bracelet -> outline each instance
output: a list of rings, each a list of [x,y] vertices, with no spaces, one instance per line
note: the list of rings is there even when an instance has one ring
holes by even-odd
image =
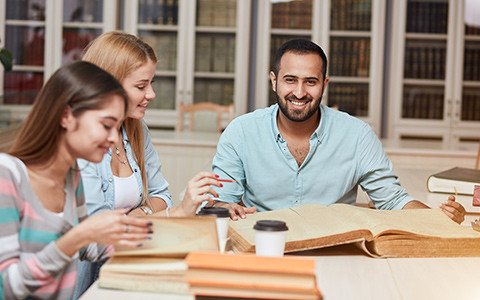
[[[166,210],[166,217],[169,217],[169,207],[167,207]]]
[[[145,206],[140,206],[140,209],[147,215],[149,215],[153,213],[151,209],[149,207]]]

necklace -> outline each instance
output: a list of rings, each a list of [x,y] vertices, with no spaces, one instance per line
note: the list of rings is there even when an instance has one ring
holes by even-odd
[[[120,151],[119,147],[115,146],[116,150],[115,149],[116,156],[114,157],[118,157],[117,158],[120,162],[121,163],[125,165],[127,165],[127,160],[122,160],[120,156]]]

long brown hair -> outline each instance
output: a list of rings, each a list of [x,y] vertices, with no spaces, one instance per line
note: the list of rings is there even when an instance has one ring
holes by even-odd
[[[82,60],[88,61],[97,65],[112,74],[121,83],[126,76],[137,69],[149,60],[155,63],[157,62],[157,58],[152,47],[137,37],[120,31],[113,31],[102,34],[94,40],[85,48]],[[142,178],[143,190],[143,198],[142,205],[148,198],[148,184],[145,165],[144,154],[144,142],[143,127],[140,120],[127,117],[123,124],[133,149],[134,157],[140,169]]]
[[[48,162],[57,155],[60,135],[65,129],[61,127],[61,119],[68,105],[74,116],[79,117],[84,111],[100,109],[107,104],[112,95],[120,95],[124,101],[126,114],[127,108],[127,96],[120,83],[111,75],[93,64],[86,62],[77,61],[65,65],[56,71],[42,88],[37,96],[33,106],[18,135],[8,153],[20,159],[26,164],[32,164]]]

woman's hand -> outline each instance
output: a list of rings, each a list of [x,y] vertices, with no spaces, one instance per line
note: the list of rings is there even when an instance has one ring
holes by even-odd
[[[119,209],[111,211],[104,212],[89,217],[79,224],[70,230],[56,242],[57,246],[62,252],[71,257],[75,253],[85,246],[93,242],[106,245],[118,245],[130,247],[135,247],[139,246],[139,241],[147,239],[152,232],[150,228],[151,224],[148,220],[133,217],[125,215],[130,209]]]
[[[170,211],[170,215],[187,216],[194,216],[199,206],[205,201],[213,202],[213,199],[207,194],[211,194],[215,197],[219,196],[217,192],[210,185],[221,187],[224,185],[216,180],[217,176],[213,173],[209,172],[201,172],[196,175],[188,182],[186,192],[184,197],[182,201],[179,206],[174,208]]]

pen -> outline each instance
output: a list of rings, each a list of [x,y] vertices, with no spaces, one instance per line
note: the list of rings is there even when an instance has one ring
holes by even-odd
[[[457,196],[458,195],[457,190],[455,186],[453,186],[455,192],[455,196]]]
[[[217,181],[222,182],[232,182],[232,183],[237,181],[229,179],[216,179]]]

